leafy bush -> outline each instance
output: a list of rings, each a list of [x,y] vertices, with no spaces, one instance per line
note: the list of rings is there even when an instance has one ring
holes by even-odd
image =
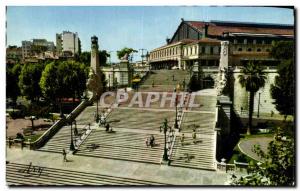
[[[9,112],[9,115],[12,119],[23,118],[25,117],[25,112],[21,111],[23,110],[19,110],[17,111],[13,111]]]
[[[19,139],[24,140],[25,139],[23,135],[24,134],[18,133],[16,135],[16,139]]]

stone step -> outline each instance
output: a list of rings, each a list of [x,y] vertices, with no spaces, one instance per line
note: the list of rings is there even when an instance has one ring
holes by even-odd
[[[176,137],[172,155],[171,156],[171,166],[177,166],[189,168],[203,169],[210,170],[214,170],[214,141],[213,137],[211,138],[204,138],[200,139],[204,142],[195,144],[193,143],[193,139],[189,137],[185,137],[184,143],[186,143],[181,147],[180,136]],[[190,159],[189,161],[187,158],[187,154],[189,155]],[[185,144],[187,143],[191,143],[189,144]]]
[[[76,154],[77,155],[90,156],[95,157],[116,159],[123,160],[141,162],[152,163],[159,164],[162,157],[163,151],[163,146],[164,140],[163,135],[155,135],[155,142],[156,146],[152,148],[146,147],[145,142],[145,138],[151,136],[148,134],[140,133],[124,132],[108,133],[102,130],[93,130],[90,135],[80,147]],[[94,150],[88,149],[87,146],[91,145],[92,143],[100,146]]]
[[[133,179],[124,177],[120,177],[105,175],[90,173],[74,171],[66,170],[51,168],[44,168],[40,177],[36,174],[31,176],[23,176],[27,173],[22,173],[19,171],[28,167],[28,165],[16,164],[9,163],[7,166],[7,181],[9,185],[17,185],[15,184],[22,185],[162,185],[162,183]]]

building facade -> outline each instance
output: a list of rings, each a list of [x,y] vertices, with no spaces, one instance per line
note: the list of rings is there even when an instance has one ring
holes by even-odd
[[[229,66],[240,66],[250,60],[259,60],[264,61],[266,65],[276,65],[276,60],[270,58],[269,53],[271,49],[273,41],[284,40],[294,40],[294,26],[290,25],[263,24],[253,23],[226,22],[216,21],[207,22],[191,21],[186,21],[182,19],[180,24],[171,39],[167,39],[167,44],[155,49],[150,52],[150,62],[151,68],[157,69],[164,68],[172,68],[174,65],[181,69],[187,69],[197,61],[202,66],[218,66],[218,63],[220,51],[220,41],[229,41]]]
[[[80,40],[78,36],[78,33],[75,33],[67,31],[62,31],[64,32],[60,34],[56,34],[56,51],[59,56],[64,57],[74,57],[75,55],[80,53],[81,49]]]
[[[8,46],[6,49],[6,63],[9,64],[14,64],[20,62],[22,59],[22,49],[21,47],[13,46]]]
[[[270,88],[277,74],[276,67],[279,61],[271,57],[269,53],[272,47],[272,42],[281,40],[294,41],[294,25],[268,24],[232,22],[213,21],[209,22],[189,21],[182,20],[180,24],[172,37],[167,40],[166,44],[151,51],[149,62],[151,69],[172,69],[192,70],[195,64],[202,68],[206,79],[213,81],[212,84],[216,84],[217,76],[219,70],[221,49],[221,43],[225,42],[228,43],[228,49],[225,50],[228,55],[227,65],[233,68],[235,81],[234,90],[234,100],[233,104],[235,109],[240,113],[246,113],[248,109],[248,104],[249,94],[241,86],[238,82],[238,76],[240,73],[240,67],[251,61],[258,62],[266,67],[267,81],[265,87],[260,89],[255,96],[254,107],[254,112],[269,113],[278,113],[273,103],[274,101],[270,95]]]
[[[34,58],[32,57],[44,59],[45,57],[45,51],[49,56],[50,52],[49,54],[50,51],[54,58],[54,55],[55,47],[54,43],[45,39],[32,39],[32,41],[22,41],[22,56],[23,60],[27,59],[28,58]]]

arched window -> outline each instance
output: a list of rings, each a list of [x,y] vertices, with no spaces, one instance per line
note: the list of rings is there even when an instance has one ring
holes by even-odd
[[[250,52],[253,50],[250,48],[248,48],[247,51]]]
[[[257,52],[261,52],[261,49],[259,48],[258,47]]]
[[[241,46],[239,49],[238,47],[238,51],[242,51],[242,50]]]

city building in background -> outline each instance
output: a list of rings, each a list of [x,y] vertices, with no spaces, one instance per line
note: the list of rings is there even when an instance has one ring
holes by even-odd
[[[37,59],[54,58],[55,58],[55,47],[54,42],[48,41],[45,39],[33,39],[30,41],[26,40],[22,41],[22,59],[24,60],[29,59],[33,59],[33,58]]]
[[[9,64],[14,64],[20,62],[22,59],[22,49],[21,47],[13,46],[8,46],[6,49],[6,63]]]
[[[74,57],[75,55],[80,53],[81,51],[80,39],[79,39],[77,31],[76,33],[75,33],[67,31],[64,31],[60,34],[56,34],[56,52],[58,56],[63,57]]]

